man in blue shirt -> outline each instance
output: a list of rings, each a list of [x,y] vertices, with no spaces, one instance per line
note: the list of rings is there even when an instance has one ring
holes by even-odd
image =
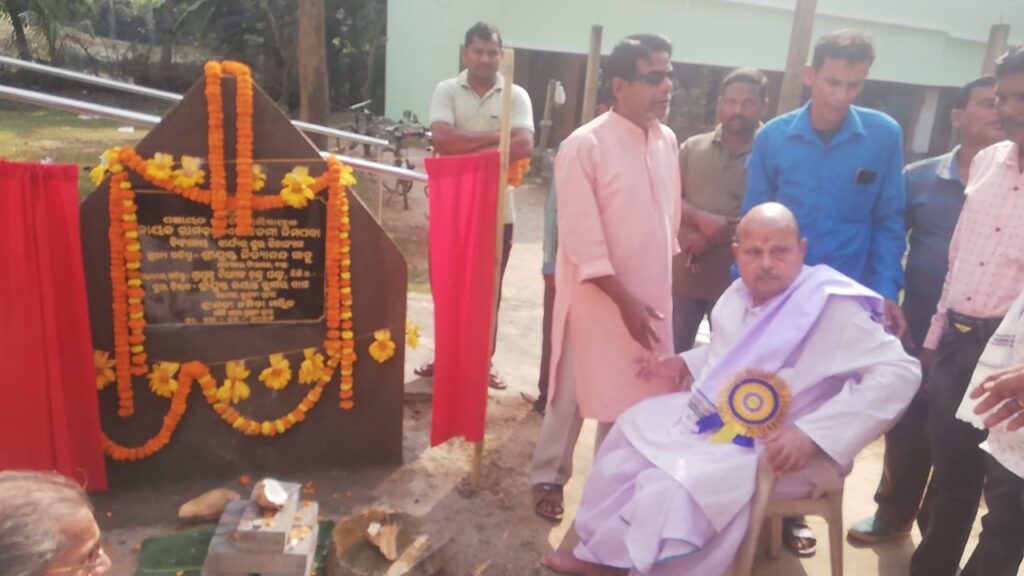
[[[905,321],[897,300],[904,281],[901,261],[905,248],[903,154],[901,127],[884,113],[851,105],[861,93],[875,55],[872,37],[854,30],[843,30],[824,35],[815,45],[811,66],[804,66],[804,83],[810,88],[811,100],[802,107],[773,119],[757,134],[748,163],[747,188],[742,213],[759,204],[771,201],[782,203],[794,213],[807,240],[806,264],[826,264],[880,293],[885,299],[886,327],[899,338],[905,332]],[[783,543],[798,555],[812,555],[817,543],[803,519],[786,519]]]
[[[909,232],[909,250],[906,260],[906,285],[903,306],[909,330],[904,340],[908,352],[918,356],[939,299],[948,266],[949,245],[965,198],[964,192],[972,160],[977,152],[1003,139],[1004,135],[995,108],[995,76],[983,76],[972,81],[961,89],[950,115],[952,124],[959,136],[959,144],[949,153],[909,165],[905,170],[906,192],[906,225]],[[931,468],[931,453],[927,434],[928,406],[926,396],[920,393],[894,428],[887,433],[883,474],[874,498],[878,505],[875,515],[856,521],[849,529],[850,539],[871,543],[909,534],[916,516],[923,532],[927,521],[927,508],[921,505]]]

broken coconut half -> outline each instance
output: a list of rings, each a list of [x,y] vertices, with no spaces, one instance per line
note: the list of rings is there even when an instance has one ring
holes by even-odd
[[[261,509],[272,511],[280,510],[286,502],[288,497],[288,493],[281,483],[273,479],[267,478],[258,482],[253,489],[252,498]]]
[[[367,538],[373,545],[377,547],[385,558],[389,561],[394,561],[398,557],[397,544],[397,538],[400,527],[397,523],[392,523],[382,524],[379,522],[371,522],[367,529]]]

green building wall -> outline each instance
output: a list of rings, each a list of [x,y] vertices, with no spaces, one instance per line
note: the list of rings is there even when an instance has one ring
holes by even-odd
[[[385,114],[396,119],[409,109],[425,121],[432,91],[437,82],[459,71],[459,50],[465,30],[480,19],[498,26],[508,47],[583,54],[587,51],[591,24],[603,25],[603,51],[606,55],[616,40],[635,32],[661,32],[673,40],[675,61],[729,67],[747,65],[780,72],[784,67],[796,0],[389,0]],[[840,28],[859,28],[875,35],[879,53],[870,78],[932,87],[960,85],[979,74],[990,26],[1001,22],[1011,25],[1011,44],[1024,41],[1024,0],[818,0],[813,37]]]

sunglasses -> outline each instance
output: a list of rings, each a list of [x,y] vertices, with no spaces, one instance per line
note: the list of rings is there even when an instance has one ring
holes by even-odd
[[[659,86],[667,79],[672,80],[672,70],[651,70],[644,74],[635,76],[631,81],[639,81],[652,86]]]

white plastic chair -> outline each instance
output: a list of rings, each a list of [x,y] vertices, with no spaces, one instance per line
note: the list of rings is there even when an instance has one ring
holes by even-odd
[[[771,499],[777,477],[766,462],[762,459],[758,467],[757,482],[751,508],[749,528],[732,567],[732,576],[750,576],[752,571],[762,526],[767,522],[769,526],[768,556],[773,558],[778,555],[782,542],[782,520],[787,517],[811,515],[823,518],[828,525],[831,568],[832,576],[843,576],[843,531],[842,508],[843,488],[822,494],[819,498],[809,499],[773,501]]]

